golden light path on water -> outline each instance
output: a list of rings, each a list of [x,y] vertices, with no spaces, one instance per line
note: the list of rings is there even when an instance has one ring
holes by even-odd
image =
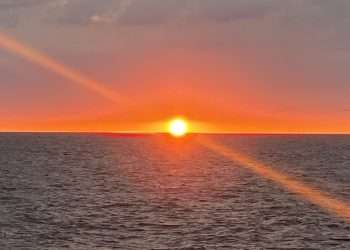
[[[27,60],[36,65],[40,66],[45,69],[57,74],[73,83],[77,84],[90,90],[105,98],[106,98],[115,103],[124,103],[127,101],[121,96],[112,90],[108,88],[103,84],[95,80],[90,78],[83,74],[63,64],[39,51],[32,48],[18,41],[12,37],[0,31],[0,47],[10,52]]]
[[[223,156],[235,162],[257,174],[278,184],[286,190],[300,196],[304,199],[335,215],[350,222],[350,205],[335,198],[328,194],[315,189],[306,184],[296,180],[274,169],[267,165],[254,160],[247,156],[233,149],[209,139],[201,137],[197,140],[200,144],[222,156]],[[53,59],[41,52],[29,47],[6,34],[0,32],[0,47],[16,55],[26,59],[32,63],[57,74],[70,81],[86,88],[115,103],[128,103],[127,100],[101,83],[88,77],[85,75]]]
[[[202,145],[220,155],[239,164],[243,167],[263,177],[276,183],[289,192],[296,194],[326,211],[350,222],[350,205],[335,198],[331,197],[331,195],[320,191],[300,181],[296,180],[285,174],[263,163],[257,161],[240,152],[237,151],[232,148],[216,142],[210,139],[201,137],[202,138],[198,138],[198,142]]]

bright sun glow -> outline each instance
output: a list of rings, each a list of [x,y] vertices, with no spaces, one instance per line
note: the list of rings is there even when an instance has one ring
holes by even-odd
[[[187,122],[183,119],[178,118],[178,119],[171,120],[169,124],[169,128],[168,129],[170,134],[176,137],[181,137],[186,135],[188,131],[188,126]]]

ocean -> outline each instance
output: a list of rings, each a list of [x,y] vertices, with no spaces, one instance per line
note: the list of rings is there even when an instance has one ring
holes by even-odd
[[[143,249],[275,249],[350,249],[350,221],[345,220],[298,195],[288,192],[284,187],[253,172],[238,163],[224,157],[198,143],[195,136],[179,139],[174,139],[164,135],[154,135],[72,134],[58,134],[2,133],[0,137],[0,249],[82,249],[130,249],[134,250]],[[245,153],[250,157],[350,205],[350,136],[342,135],[200,135]]]

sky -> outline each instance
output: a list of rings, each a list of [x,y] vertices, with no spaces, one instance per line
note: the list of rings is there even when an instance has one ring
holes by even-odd
[[[0,46],[0,131],[60,131],[151,132],[164,130],[164,121],[176,116],[183,116],[191,121],[193,131],[206,132],[285,133],[350,133],[350,77],[348,70],[350,53],[350,1],[344,0],[111,0],[0,0],[0,35],[10,36],[24,46],[31,47],[84,77],[90,79],[110,91],[116,100],[112,100],[94,89],[86,87]]]

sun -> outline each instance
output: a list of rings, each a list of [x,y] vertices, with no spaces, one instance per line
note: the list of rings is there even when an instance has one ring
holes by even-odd
[[[181,137],[185,136],[188,132],[188,125],[187,121],[181,118],[177,118],[172,120],[169,122],[168,130],[171,135],[175,137]]]

